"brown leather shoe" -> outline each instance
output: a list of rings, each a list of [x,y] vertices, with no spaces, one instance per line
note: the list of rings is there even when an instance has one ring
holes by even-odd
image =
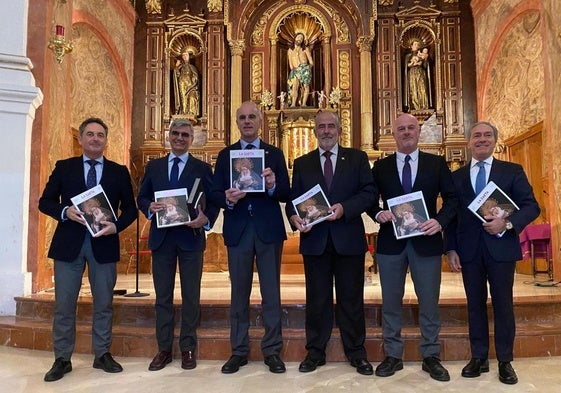
[[[163,369],[166,365],[172,361],[172,355],[171,351],[161,351],[156,354],[149,366],[149,370],[152,371],[157,371]]]
[[[194,353],[195,352],[190,350],[188,351],[183,351],[182,354],[182,364],[181,368],[189,370],[190,369],[194,369],[196,366],[196,358]]]

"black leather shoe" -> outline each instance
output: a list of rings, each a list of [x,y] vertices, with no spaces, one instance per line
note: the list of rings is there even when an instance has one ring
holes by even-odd
[[[194,351],[183,351],[182,354],[182,368],[188,370],[196,368],[196,357],[194,353]]]
[[[72,371],[72,365],[70,360],[65,360],[61,357],[56,359],[51,368],[44,376],[44,381],[49,382],[55,381],[60,379],[64,377],[64,373],[65,374]]]
[[[325,359],[315,359],[307,355],[303,362],[300,363],[299,367],[299,371],[305,373],[315,371],[318,366],[322,366],[326,364],[326,363]]]
[[[388,355],[376,368],[375,372],[376,376],[383,377],[388,377],[394,375],[396,371],[403,369],[403,363],[401,359],[395,358]]]
[[[450,377],[448,372],[441,364],[440,359],[433,357],[428,357],[423,360],[422,370],[428,372],[432,378],[438,381],[449,381]]]
[[[284,363],[278,355],[269,355],[264,358],[264,363],[268,366],[270,371],[273,373],[283,373],[287,370]]]
[[[157,371],[162,369],[168,364],[172,361],[172,352],[170,351],[159,351],[153,359],[149,366],[149,371]]]
[[[240,370],[238,369],[242,366],[246,365],[248,362],[247,356],[236,355],[232,355],[227,362],[223,365],[221,370],[223,374],[228,374],[235,373]]]
[[[461,373],[462,377],[469,378],[479,377],[482,373],[489,372],[489,363],[488,359],[484,359],[472,358],[467,365],[463,368]]]
[[[107,352],[99,358],[95,358],[93,365],[93,368],[100,369],[108,373],[115,373],[122,372],[123,370],[122,366],[117,362],[113,359],[112,355],[108,352]]]
[[[365,375],[373,375],[373,368],[371,364],[365,359],[364,358],[360,358],[358,359],[352,359],[350,363],[352,367],[355,367],[357,372],[360,374]]]
[[[500,382],[511,385],[517,383],[518,379],[516,374],[510,363],[511,362],[500,362],[499,360],[499,378]]]

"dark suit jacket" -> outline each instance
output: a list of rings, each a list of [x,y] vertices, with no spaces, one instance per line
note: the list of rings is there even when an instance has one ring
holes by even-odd
[[[137,199],[139,208],[148,218],[150,214],[149,209],[150,203],[154,201],[154,193],[157,191],[172,189],[169,180],[168,168],[169,154],[167,156],[149,161],[146,166],[145,173],[139,192]],[[186,226],[182,226],[162,228],[157,228],[156,214],[152,214],[149,238],[149,247],[152,251],[158,249],[164,240],[167,233],[171,230],[185,232],[180,236],[178,236],[179,242],[178,246],[185,251],[204,251],[206,243],[206,237],[203,230],[194,230]],[[187,188],[187,192],[191,192],[195,178],[201,178],[205,194],[208,194],[212,187],[212,170],[210,165],[196,158],[190,154],[187,162],[181,174],[177,188]],[[204,212],[212,226],[218,214],[218,208],[210,202],[206,204]]]
[[[341,203],[344,209],[344,217],[334,221],[324,221],[313,226],[309,232],[300,234],[300,252],[304,255],[320,255],[325,251],[328,238],[330,234],[337,253],[343,255],[355,255],[364,254],[367,249],[364,226],[361,214],[371,208],[375,202],[378,193],[372,179],[369,162],[366,153],[356,149],[346,148],[339,146],[334,175],[330,189],[328,191],[324,178],[318,149],[298,158],[294,161],[292,186],[290,200],[297,198],[314,186],[320,184],[330,204]],[[288,217],[296,213],[293,206],[290,202],[286,207],[286,213]]]
[[[52,259],[70,262],[77,258],[81,249],[87,229],[84,225],[70,220],[61,221],[61,214],[65,206],[72,206],[71,198],[87,190],[85,182],[83,158],[80,156],[58,161],[52,172],[39,201],[39,210],[57,220],[58,224],[54,233],[48,255]],[[104,158],[103,170],[100,182],[114,211],[118,216],[116,224],[117,232],[120,232],[129,226],[137,217],[137,211],[129,172],[126,167]],[[95,258],[100,263],[108,263],[117,262],[120,258],[119,236],[116,234],[92,238],[92,247]]]
[[[450,171],[445,161],[444,157],[420,151],[417,174],[411,192],[422,191],[429,217],[437,220],[444,229],[455,216],[458,203],[453,184]],[[418,236],[405,239],[397,240],[394,234],[392,223],[388,222],[381,224],[377,239],[377,252],[383,254],[396,255],[402,252],[408,241],[411,241],[417,253],[422,256],[433,256],[443,254],[443,245],[442,234],[438,233],[431,236]],[[386,158],[376,161],[372,169],[374,180],[383,199],[383,210],[387,210],[387,200],[404,194],[397,167],[396,154],[392,154]],[[374,220],[377,213],[382,209],[376,204],[369,214]],[[437,212],[437,201],[439,194],[443,201],[441,209]]]
[[[481,240],[495,261],[513,262],[522,259],[522,256],[518,234],[532,221],[539,215],[540,209],[534,197],[532,189],[522,167],[514,163],[493,159],[489,179],[497,184],[521,209],[511,214],[507,219],[513,223],[513,230],[506,231],[502,237],[490,235],[483,229],[482,223],[467,207],[475,197],[475,193],[471,184],[469,164],[454,172],[452,176],[459,199],[459,212],[455,221],[445,230],[446,251],[455,250],[459,255],[462,263],[473,259],[477,250],[482,247]]]
[[[289,196],[290,188],[288,173],[283,152],[276,147],[261,141],[259,147],[265,151],[265,168],[269,167],[275,173],[276,185],[273,195],[269,196],[268,192],[254,192],[248,193],[230,210],[226,204],[225,190],[231,188],[230,179],[230,151],[242,149],[239,141],[227,147],[220,152],[216,162],[212,198],[215,204],[224,209],[223,235],[226,246],[236,246],[239,242],[240,238],[249,219],[248,208],[251,203],[253,218],[252,219],[259,237],[264,243],[278,243],[286,239],[286,232],[279,202],[286,202]]]

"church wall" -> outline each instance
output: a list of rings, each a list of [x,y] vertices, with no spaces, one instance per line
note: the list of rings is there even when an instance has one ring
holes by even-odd
[[[128,165],[131,121],[134,23],[135,19],[134,11],[128,0],[109,0],[103,1],[75,0],[71,2],[51,4],[42,0],[29,0],[29,20],[31,26],[43,26],[42,30],[29,29],[28,40],[31,44],[27,53],[33,63],[39,65],[34,71],[34,75],[47,97],[33,125],[33,144],[32,167],[38,167],[40,175],[31,178],[29,248],[28,268],[33,273],[33,292],[52,287],[52,260],[46,256],[56,221],[37,212],[38,200],[56,161],[72,156],[81,152],[76,140],[78,126],[85,118],[93,116],[102,118],[109,126],[109,141],[106,155],[109,159]],[[65,38],[73,42],[74,50],[64,57],[62,63],[57,63],[52,52],[46,48],[46,42],[53,34],[53,20],[58,24],[65,26]]]

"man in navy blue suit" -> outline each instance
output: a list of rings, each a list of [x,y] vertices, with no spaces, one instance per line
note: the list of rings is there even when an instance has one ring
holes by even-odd
[[[367,249],[365,231],[361,214],[372,207],[378,193],[372,179],[367,155],[360,150],[339,146],[338,139],[342,130],[340,120],[336,113],[325,111],[315,115],[315,132],[320,147],[294,161],[291,200],[297,198],[319,183],[332,207],[328,209],[333,213],[324,221],[313,226],[307,225],[305,220],[299,216],[292,205],[287,204],[286,212],[292,226],[300,231],[300,250],[304,259],[306,286],[306,347],[308,354],[299,367],[299,372],[310,372],[325,364],[326,348],[330,338],[333,325],[333,281],[335,286],[337,304],[336,315],[346,357],[359,374],[370,375],[374,372],[372,366],[368,361],[365,347],[364,284],[364,260]]]
[[[449,224],[456,214],[457,200],[449,169],[444,157],[418,151],[418,143],[421,130],[417,119],[409,114],[401,114],[393,124],[393,134],[397,147],[396,153],[374,163],[372,173],[384,204],[383,209],[377,205],[368,214],[380,224],[377,242],[377,255],[383,299],[382,310],[383,323],[382,328],[386,358],[376,367],[376,376],[388,377],[403,368],[402,357],[404,344],[401,337],[402,319],[402,302],[407,271],[410,270],[419,304],[419,323],[422,337],[420,342],[419,351],[423,359],[422,369],[430,374],[433,379],[440,381],[450,381],[449,373],[441,364],[439,334],[441,326],[438,307],[441,279],[441,260],[444,249],[441,230]],[[394,233],[392,223],[398,220],[386,204],[388,199],[418,191],[422,191],[429,219],[417,226],[422,235],[398,240]],[[442,196],[442,208],[437,212],[437,199]]]
[[[532,189],[522,167],[517,164],[494,159],[493,155],[498,138],[498,128],[487,122],[477,122],[468,133],[468,146],[472,155],[470,163],[454,172],[452,176],[460,201],[458,217],[445,231],[445,237],[448,263],[452,271],[461,272],[468,303],[469,335],[472,359],[462,370],[462,376],[467,378],[478,377],[483,372],[489,372],[489,326],[487,310],[488,286],[490,290],[494,316],[494,342],[499,371],[499,380],[506,384],[517,384],[518,378],[510,363],[513,359],[513,347],[515,335],[515,323],[513,307],[513,286],[516,261],[522,259],[519,236],[523,229],[539,215],[540,209],[534,197]],[[504,217],[486,216],[484,224],[466,207],[475,199],[477,178],[480,171],[483,184],[492,181],[515,202],[519,209]]]
[[[87,263],[93,302],[92,348],[95,355],[93,367],[112,373],[123,371],[121,365],[115,361],[109,351],[112,340],[113,292],[117,276],[116,262],[120,259],[119,233],[129,226],[137,217],[137,211],[130,176],[127,168],[107,159],[103,155],[107,142],[108,126],[99,118],[88,118],[79,127],[79,141],[83,152],[81,156],[58,161],[49,178],[39,202],[39,210],[58,221],[48,254],[54,261],[55,293],[55,306],[52,332],[55,362],[43,379],[48,382],[56,381],[72,370],[71,357],[75,346],[76,330],[75,326],[77,301],[84,271]],[[110,204],[116,213],[120,211],[116,222],[102,220],[100,229],[93,238],[86,227],[88,223],[84,217],[84,213],[72,205],[71,198],[98,184],[102,186]]]
[[[212,181],[212,170],[210,165],[196,158],[188,152],[194,138],[194,131],[191,121],[184,119],[177,119],[170,124],[169,139],[172,152],[164,157],[148,162],[137,199],[139,208],[151,221],[149,237],[149,246],[152,252],[153,279],[156,296],[156,335],[159,350],[148,367],[150,371],[162,370],[172,359],[172,348],[174,337],[175,318],[174,314],[173,295],[175,284],[176,266],[179,266],[182,304],[181,309],[181,324],[179,344],[182,355],[182,369],[192,369],[196,367],[196,357],[195,352],[197,341],[196,329],[199,323],[200,309],[200,290],[203,262],[203,255],[206,244],[206,236],[202,228],[209,230],[218,214],[218,209],[211,203],[207,203],[204,209],[199,204],[197,217],[190,217],[190,221],[176,226],[157,227],[156,216],[166,211],[166,203],[155,200],[155,192],[170,189],[186,188],[188,192],[194,192],[193,187],[196,178],[200,178],[206,193],[210,193]],[[177,169],[173,170],[176,161]]]
[[[258,272],[262,301],[263,323],[266,330],[261,342],[261,347],[265,363],[273,373],[282,373],[287,370],[280,357],[282,342],[280,287],[280,267],[283,243],[286,238],[286,231],[279,202],[287,202],[290,190],[289,179],[285,159],[281,150],[261,140],[258,135],[262,120],[260,109],[252,102],[246,101],[236,110],[236,122],[241,135],[240,140],[222,150],[217,159],[214,176],[214,189],[212,197],[215,203],[224,209],[223,235],[228,254],[228,261],[231,284],[230,337],[232,355],[222,368],[223,373],[235,373],[248,362],[249,344],[249,302],[252,286],[254,261]],[[242,149],[263,149],[265,157],[265,168],[261,174],[265,181],[265,192],[246,192],[232,186],[230,179],[230,151]]]

